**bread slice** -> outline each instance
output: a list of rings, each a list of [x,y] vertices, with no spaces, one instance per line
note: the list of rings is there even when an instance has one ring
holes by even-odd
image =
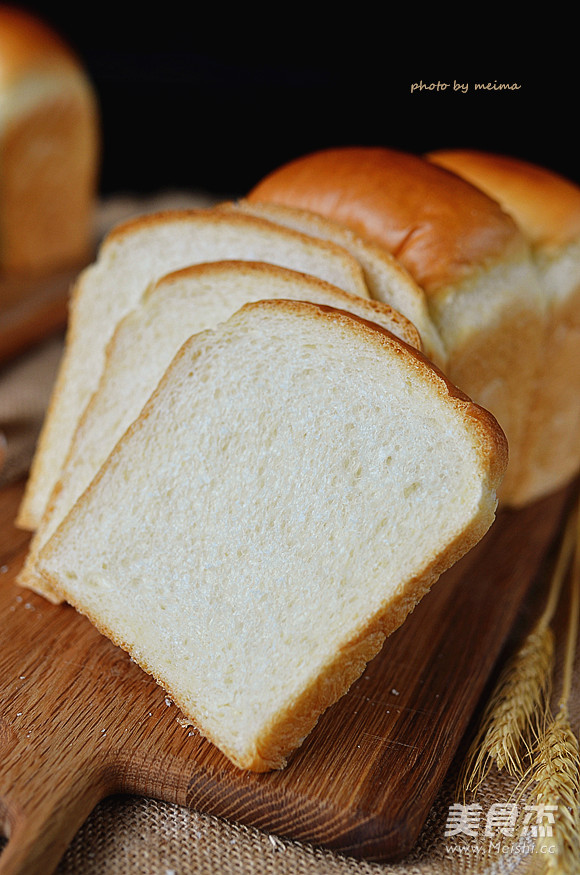
[[[546,318],[545,303],[528,242],[511,217],[494,200],[470,183],[423,158],[391,149],[366,147],[328,149],[298,158],[272,172],[247,195],[250,202],[269,202],[316,212],[385,248],[400,261],[423,290],[430,315],[444,346],[447,358],[445,370],[451,381],[496,416],[507,436],[510,448],[510,461],[500,496],[505,504],[513,500]]]
[[[442,341],[429,313],[425,296],[423,291],[400,262],[385,249],[374,244],[356,234],[348,228],[311,211],[265,202],[259,202],[240,199],[234,202],[219,204],[217,208],[239,211],[264,218],[321,239],[332,241],[351,253],[362,266],[371,298],[389,305],[402,314],[419,329],[425,354],[440,368],[445,369],[447,362]]]
[[[368,298],[369,294],[360,266],[349,253],[335,245],[251,216],[229,215],[209,210],[166,211],[127,221],[112,231],[102,245],[97,261],[81,274],[73,294],[65,351],[37,448],[17,522],[20,528],[34,529],[38,526],[61,468],[80,417],[99,380],[103,365],[106,345],[119,321],[134,307],[149,284],[169,272],[197,263],[227,259],[240,259],[270,262],[317,276],[349,292]]]
[[[40,553],[38,566],[54,588],[155,678],[190,720],[238,767],[255,770],[278,769],[314,726],[320,714],[344,693],[442,572],[481,538],[494,519],[497,489],[506,464],[506,441],[494,418],[458,392],[418,353],[381,328],[346,312],[306,302],[264,301],[247,305],[215,329],[195,335],[181,347],[138,419],[127,430],[97,475]]]
[[[513,218],[530,241],[547,306],[547,322],[540,364],[531,402],[518,482],[511,503],[520,507],[567,484],[580,470],[580,187],[552,171],[511,156],[499,155],[472,150],[441,150],[428,155],[430,160],[458,174],[496,199]]]
[[[230,261],[197,265],[172,273],[153,284],[136,307],[121,320],[108,344],[103,372],[96,390],[86,408],[74,435],[67,457],[42,519],[32,539],[27,558],[18,578],[20,584],[38,591],[54,602],[59,600],[35,569],[38,552],[88,485],[121,436],[138,415],[181,345],[193,334],[219,324],[248,302],[271,298],[311,301],[348,310],[370,321],[375,321],[415,348],[420,348],[421,342],[417,330],[401,315],[386,305],[350,294],[311,276],[264,263]]]

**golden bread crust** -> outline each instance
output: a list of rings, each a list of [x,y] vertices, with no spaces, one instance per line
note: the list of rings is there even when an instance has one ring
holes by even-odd
[[[41,19],[23,10],[6,6],[0,6],[0,56],[2,60],[0,67],[0,88],[4,88],[23,75],[32,72],[77,72],[80,65],[77,56],[59,35]]]
[[[556,248],[580,238],[580,188],[571,181],[550,170],[511,156],[476,151],[478,150],[439,150],[426,155],[430,161],[455,173],[478,187],[500,203],[513,217],[520,228],[536,247]]]
[[[346,225],[362,236],[384,247],[398,258],[427,294],[434,294],[441,288],[458,283],[487,264],[505,259],[526,247],[514,222],[496,202],[455,175],[417,156],[390,149],[357,147],[326,150],[299,158],[271,173],[248,194],[248,201],[268,201],[311,210]]]
[[[0,268],[9,279],[15,276],[38,277],[65,269],[81,269],[93,256],[94,240],[93,220],[100,159],[100,121],[96,95],[81,62],[62,38],[40,19],[25,11],[3,6],[0,11],[0,142],[1,191],[0,204]]]
[[[474,150],[454,149],[429,153],[428,158],[467,179],[497,199],[513,217],[530,242],[535,256],[546,305],[546,323],[534,389],[530,400],[518,474],[510,495],[511,505],[522,506],[565,485],[577,474],[580,464],[580,446],[578,441],[580,414],[580,187],[550,170],[513,157]],[[526,338],[518,330],[518,343]]]

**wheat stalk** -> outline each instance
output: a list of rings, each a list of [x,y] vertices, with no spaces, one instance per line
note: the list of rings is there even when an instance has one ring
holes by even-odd
[[[538,743],[528,782],[534,784],[534,793],[538,806],[542,806],[544,811],[553,818],[550,843],[540,835],[537,842],[543,845],[552,844],[555,850],[550,853],[544,852],[547,868],[554,867],[562,875],[577,875],[580,863],[580,777],[578,764],[580,755],[578,740],[571,728],[567,707],[561,707],[557,714],[550,722]]]
[[[484,712],[479,729],[468,752],[460,778],[464,794],[468,791],[476,793],[494,764],[500,770],[505,770],[511,775],[520,775],[524,772],[521,756],[522,743],[526,742],[528,735],[534,730],[538,704],[544,702],[548,694],[550,677],[553,661],[553,637],[550,627],[546,626],[532,631],[502,673]]]
[[[571,727],[568,706],[571,693],[575,654],[577,645],[580,608],[580,529],[577,536],[571,580],[571,591],[568,628],[563,668],[562,687],[558,709],[555,718],[550,712],[544,732],[538,741],[528,776],[527,787],[534,785],[534,793],[538,803],[554,813],[554,826],[552,832],[552,842],[556,852],[545,856],[545,867],[555,869],[561,875],[576,875],[580,866],[580,747],[578,739]],[[545,842],[545,838],[539,837],[539,841]]]
[[[525,772],[522,757],[522,750],[529,751],[531,740],[539,736],[541,715],[546,713],[550,694],[554,652],[554,637],[550,627],[573,551],[576,534],[576,513],[570,513],[550,583],[546,605],[536,624],[502,671],[483,714],[479,729],[470,747],[459,776],[459,787],[463,798],[470,791],[475,794],[493,766],[520,778]]]

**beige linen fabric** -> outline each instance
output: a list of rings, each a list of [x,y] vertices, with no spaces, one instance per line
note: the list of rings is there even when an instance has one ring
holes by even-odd
[[[461,843],[444,838],[448,807],[453,798],[453,781],[449,783],[434,806],[413,853],[398,863],[376,863],[351,859],[331,852],[286,840],[208,815],[204,815],[152,800],[112,798],[103,802],[85,824],[66,853],[58,870],[59,875],[99,875],[110,872],[126,875],[204,875],[211,872],[227,875],[383,875],[494,875],[527,875],[534,871],[530,857],[517,852],[499,855],[486,847],[483,852],[474,851],[470,840],[463,842],[463,853],[456,849]],[[480,799],[485,810],[486,802],[505,797],[505,788],[497,781],[492,781]]]

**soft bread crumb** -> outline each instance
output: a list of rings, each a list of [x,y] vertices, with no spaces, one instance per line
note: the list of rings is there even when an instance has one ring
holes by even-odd
[[[361,297],[370,298],[360,264],[347,251],[338,246],[249,215],[226,215],[210,208],[206,210],[171,210],[139,217],[117,226],[102,243],[97,260],[79,276],[72,294],[65,351],[38,443],[17,522],[21,527],[34,530],[39,524],[65,460],[74,432],[101,375],[107,345],[119,321],[139,302],[149,285],[168,273],[191,265],[228,259],[264,261],[311,274]]]
[[[192,335],[220,323],[247,302],[273,298],[307,300],[348,310],[391,331],[406,343],[420,347],[420,338],[414,326],[389,306],[353,295],[314,277],[270,264],[230,261],[191,266],[166,275],[148,289],[141,302],[119,323],[108,346],[102,376],[75,432],[65,461],[42,519],[32,539],[26,561],[18,577],[18,583],[57,600],[35,569],[38,553],[97,472],[126,429],[137,417],[180,346]]]
[[[182,347],[138,420],[131,426],[88,489],[41,552],[38,565],[54,587],[157,679],[180,710],[238,766],[259,770],[280,768],[316,723],[320,713],[344,693],[437,578],[484,534],[494,518],[496,493],[506,462],[505,440],[494,419],[452,388],[419,354],[379,328],[340,311],[301,302],[271,301],[248,305],[216,329],[195,336]]]

